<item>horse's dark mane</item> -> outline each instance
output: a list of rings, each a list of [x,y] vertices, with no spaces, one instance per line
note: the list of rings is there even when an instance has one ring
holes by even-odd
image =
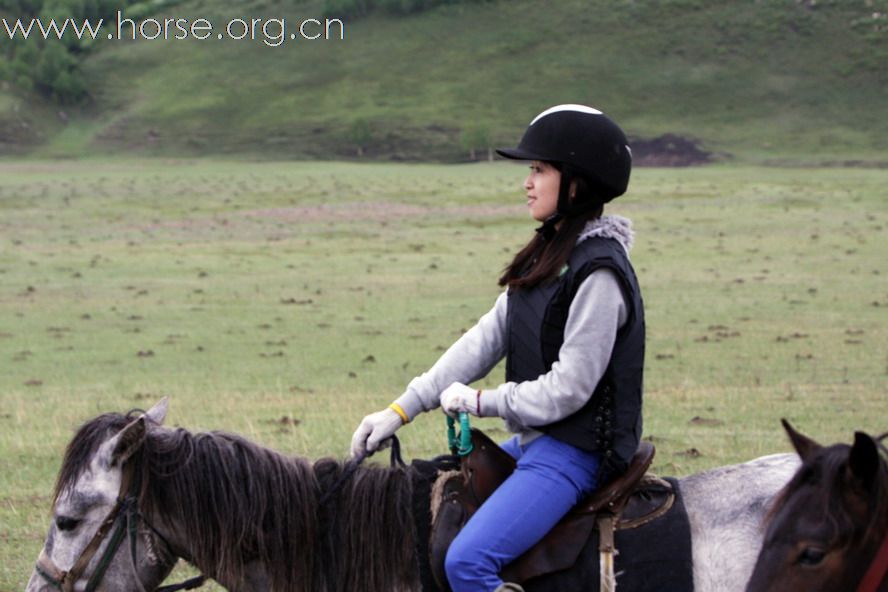
[[[420,589],[416,561],[416,527],[412,510],[413,485],[408,471],[400,468],[384,468],[376,466],[362,466],[355,472],[332,500],[320,507],[321,536],[326,538],[318,547],[324,552],[316,557],[328,578],[325,587],[316,587],[311,589],[341,592],[352,592],[356,590],[373,590],[397,592]],[[324,491],[329,491],[346,467],[342,462],[323,458],[315,463],[315,473]]]
[[[103,414],[85,423],[79,428],[74,437],[68,444],[59,474],[54,488],[53,499],[53,506],[58,500],[59,496],[74,485],[77,479],[88,467],[100,444],[116,433],[141,414],[139,411],[132,411],[126,415],[115,413],[109,413]]]
[[[189,559],[213,578],[231,583],[243,580],[245,564],[256,560],[265,566],[273,590],[289,592],[341,592],[357,590],[401,590],[416,580],[413,519],[410,511],[412,489],[409,477],[403,470],[361,466],[332,499],[322,506],[318,501],[343,472],[344,463],[329,459],[318,460],[313,467],[306,459],[284,456],[236,435],[216,432],[192,434],[186,430],[152,428],[139,452],[128,461],[136,463],[142,477],[139,507],[148,518],[179,527],[188,545]],[[83,425],[69,444],[55,490],[56,498],[75,483],[102,442],[139,416],[132,414],[104,414]]]
[[[784,507],[791,503],[794,494],[806,483],[815,481],[823,485],[823,490],[819,500],[822,505],[815,510],[807,509],[814,515],[819,515],[834,522],[834,532],[853,532],[856,522],[842,502],[841,487],[844,480],[850,448],[848,444],[839,444],[823,448],[813,457],[804,462],[796,474],[776,496],[764,519],[766,525],[771,524]],[[871,520],[867,521],[863,535],[858,541],[863,545],[877,543],[884,537],[888,524],[888,452],[880,441],[875,439],[877,446],[880,450],[880,461],[874,484],[875,494],[871,500],[872,506]],[[843,547],[852,541],[843,541]]]

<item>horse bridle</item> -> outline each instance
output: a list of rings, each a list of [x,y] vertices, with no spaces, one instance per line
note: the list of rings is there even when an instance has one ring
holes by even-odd
[[[881,583],[888,575],[888,536],[886,536],[882,543],[859,586],[856,592],[877,592]]]
[[[133,462],[124,465],[117,501],[69,571],[60,570],[42,549],[35,566],[35,571],[46,581],[61,592],[74,592],[74,584],[78,581],[112,528],[115,528],[108,544],[83,592],[95,592],[127,532],[129,536],[132,565],[135,571],[138,519],[143,522],[170,548],[170,543],[145,518],[138,510],[138,492],[140,485]],[[321,505],[329,501],[352,475],[366,457],[366,453],[352,461],[337,481],[321,498]],[[180,583],[156,588],[153,592],[175,592],[194,589],[202,585],[208,577],[201,575]],[[391,466],[406,466],[401,456],[398,438],[392,435]]]
[[[857,588],[857,592],[876,592],[882,581],[888,577],[888,533],[887,532],[874,558]],[[883,443],[888,436],[888,431],[874,439],[881,449],[884,460],[888,461],[888,450]]]
[[[117,502],[99,527],[70,570],[65,571],[58,568],[43,549],[36,562],[35,571],[46,581],[61,592],[74,592],[74,585],[81,577],[109,533],[114,529],[108,544],[87,584],[84,592],[94,592],[101,582],[115,555],[127,534],[129,535],[132,567],[135,573],[136,566],[137,526],[140,519],[169,547],[169,542],[139,513],[137,500],[139,484],[133,462],[124,466]],[[158,588],[153,592],[176,592],[180,590],[190,590],[201,586],[207,578],[203,574],[178,584]],[[133,573],[137,580],[139,575]]]

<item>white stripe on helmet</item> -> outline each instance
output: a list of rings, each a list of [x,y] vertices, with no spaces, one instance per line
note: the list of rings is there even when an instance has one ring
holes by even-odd
[[[542,118],[553,113],[563,111],[573,111],[596,115],[604,115],[601,111],[584,105],[576,104],[562,104],[549,108],[538,115],[533,119],[529,125],[532,125]]]

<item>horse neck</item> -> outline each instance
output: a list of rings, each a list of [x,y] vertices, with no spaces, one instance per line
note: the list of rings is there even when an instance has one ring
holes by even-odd
[[[263,566],[272,588],[286,592],[313,591],[313,547],[307,543],[316,536],[317,485],[310,463],[300,458],[288,458],[236,436],[224,434],[191,434],[184,430],[156,431],[146,442],[138,460],[142,465],[143,484],[140,506],[147,518],[168,540],[173,552],[193,563],[206,574],[227,586],[240,588],[256,564]]]
[[[409,472],[403,470],[361,466],[319,511],[319,526],[322,539],[321,550],[316,556],[325,581],[324,590],[342,592],[357,590],[383,590],[395,592],[411,592],[420,590],[417,568],[416,545],[416,524],[412,510],[413,500],[413,489]],[[335,461],[321,460],[315,466],[321,490],[326,492],[335,484],[344,467]]]
[[[235,436],[211,434],[191,435],[180,430],[145,455],[146,463],[161,462],[158,452],[176,470],[146,466],[147,485],[143,495],[151,518],[177,555],[193,563],[206,574],[230,588],[248,589],[251,577],[271,583],[271,589],[287,592],[351,592],[359,589],[410,592],[419,590],[415,545],[415,523],[412,511],[412,486],[409,473],[399,469],[360,467],[328,500],[323,496],[345,470],[341,462],[324,459],[311,465],[302,458],[286,458]]]

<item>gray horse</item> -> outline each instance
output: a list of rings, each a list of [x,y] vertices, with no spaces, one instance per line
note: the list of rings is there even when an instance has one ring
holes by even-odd
[[[181,557],[228,589],[240,592],[281,591],[349,591],[410,592],[422,589],[415,555],[417,526],[410,509],[412,488],[404,470],[361,466],[330,505],[319,494],[343,473],[343,464],[329,459],[316,462],[281,455],[234,435],[162,428],[168,405],[164,399],[145,414],[104,414],[84,424],[69,445],[55,490],[54,519],[26,591],[155,591]],[[796,454],[780,454],[700,473],[679,480],[691,526],[695,591],[700,592],[741,592],[746,586],[762,541],[762,519],[772,498],[789,480],[800,464]]]

